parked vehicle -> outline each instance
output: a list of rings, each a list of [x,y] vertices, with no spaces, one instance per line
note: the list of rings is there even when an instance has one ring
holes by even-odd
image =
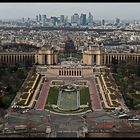
[[[27,126],[25,125],[18,125],[13,128],[16,130],[26,130],[27,128]]]
[[[118,118],[129,118],[129,116],[128,115],[124,113],[125,114],[122,114],[118,115]]]

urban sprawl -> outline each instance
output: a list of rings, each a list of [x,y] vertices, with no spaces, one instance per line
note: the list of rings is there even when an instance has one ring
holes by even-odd
[[[16,20],[0,20],[0,107],[1,111],[0,116],[0,137],[87,137],[115,137],[126,136],[139,137],[140,120],[140,31],[140,23],[138,20],[132,21],[125,21],[117,18],[112,21],[103,19],[95,21],[90,11],[88,15],[75,13],[70,18],[64,15],[50,17],[38,14],[35,19],[28,18],[24,18]]]

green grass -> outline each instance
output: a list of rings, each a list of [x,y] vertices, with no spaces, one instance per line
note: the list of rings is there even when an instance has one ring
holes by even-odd
[[[31,100],[32,100],[32,98],[34,94],[34,89],[33,91],[30,95],[30,96],[26,105],[29,105]]]
[[[31,87],[26,87],[24,90],[24,92],[28,92]]]
[[[116,95],[112,94],[110,94],[110,96],[112,100],[116,100]]]
[[[110,88],[107,89],[112,93],[115,91],[114,89]]]
[[[49,104],[47,103],[52,104],[58,105],[57,104],[58,95],[59,91],[57,87],[50,87],[49,93],[48,94],[48,98],[46,104]]]
[[[32,75],[33,77],[29,79],[26,83],[26,89],[25,87],[24,92],[28,92],[29,88],[30,90],[33,85],[36,78],[37,77],[35,73]],[[39,77],[35,85],[35,88],[33,89],[36,89],[36,85],[37,86],[39,81],[41,77],[39,75]]]
[[[109,82],[106,82],[107,87],[111,87],[113,85]]]
[[[64,113],[81,112],[91,109],[88,107],[81,109],[83,110],[76,109],[77,107],[77,94],[76,92],[72,92],[70,93],[66,92],[62,93],[61,99],[59,107],[65,110],[60,110],[58,109],[56,110],[51,107],[51,105],[49,108],[48,103],[50,104],[54,104],[57,105],[59,93],[59,91],[57,87],[50,87],[50,88],[47,101],[46,104],[45,109],[48,109],[55,112]],[[86,87],[87,88],[83,87],[80,92],[83,94],[80,95],[81,99],[79,100],[82,100],[83,104],[87,104],[88,101],[90,104],[90,100],[89,89]]]
[[[27,84],[27,86],[31,88],[34,82],[35,81],[29,81]]]
[[[116,107],[117,107],[121,104],[115,101],[112,101],[113,105]]]
[[[34,92],[35,90],[34,89],[36,89],[37,86],[40,80],[41,76],[39,76],[38,81],[37,79],[36,83],[32,93],[31,94],[26,105],[29,105],[31,100],[32,100],[33,94],[34,96]],[[28,88],[25,89],[24,92],[28,92],[29,88],[30,90],[32,86],[34,82],[35,81],[31,81],[29,82],[28,83]],[[23,95],[20,97],[26,99],[28,95],[27,93],[26,95]],[[35,76],[34,75],[34,77],[35,77]]]
[[[112,106],[109,99],[107,95],[105,95],[108,106],[112,107]]]
[[[24,104],[26,100],[22,100],[18,102],[17,105],[22,106],[24,106]]]
[[[33,74],[31,77],[31,81],[34,81],[36,79],[37,75],[38,74]]]
[[[104,80],[107,82],[110,81],[109,78],[108,78],[104,76]]]
[[[74,92],[67,92],[63,91],[65,92],[61,93],[62,94],[58,96],[62,97],[58,99],[60,99],[60,102],[59,107],[65,110],[72,110],[77,108],[77,92],[76,91]]]
[[[21,96],[22,99],[26,99],[27,98],[29,93],[25,93],[22,95]]]
[[[86,102],[90,103],[90,101],[89,88],[87,87],[82,87],[84,88],[80,89],[80,104],[83,105],[88,103]]]

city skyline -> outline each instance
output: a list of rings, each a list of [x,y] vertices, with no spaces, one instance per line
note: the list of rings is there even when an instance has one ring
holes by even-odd
[[[139,3],[89,3],[4,3],[0,5],[0,137],[15,138],[21,137],[28,138],[36,137],[39,138],[64,138],[71,137],[75,138],[102,137],[116,138],[123,137],[140,137],[140,46],[140,7]]]
[[[0,14],[0,19],[21,19],[22,17],[36,18],[34,17],[38,14],[45,14],[48,16],[47,17],[64,15],[68,16],[69,20],[74,13],[78,13],[80,16],[82,12],[83,13],[88,15],[89,12],[91,12],[93,16],[93,19],[97,20],[104,19],[110,20],[108,19],[114,20],[115,18],[119,18],[122,20],[138,20],[140,19],[139,16],[140,11],[139,6],[140,8],[140,3],[1,3],[0,6],[0,13],[4,13],[1,15]]]

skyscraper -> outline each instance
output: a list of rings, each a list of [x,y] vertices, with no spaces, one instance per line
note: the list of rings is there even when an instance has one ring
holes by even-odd
[[[116,18],[115,22],[115,26],[116,24],[118,26],[120,23],[120,19],[118,18]]]
[[[89,12],[88,23],[88,24],[92,24],[93,22],[93,17],[91,13],[92,12]]]
[[[46,18],[47,16],[46,15],[42,15],[42,22],[44,27],[46,22]]]
[[[46,15],[42,15],[42,19],[46,19],[47,16]]]
[[[60,15],[60,22],[63,23],[64,23],[65,18],[64,15]]]
[[[56,17],[51,17],[51,21],[54,26],[56,26],[58,21],[58,18]]]
[[[39,16],[39,21],[43,20],[42,19],[40,13]]]
[[[39,18],[37,14],[36,18],[36,22],[39,22]]]
[[[64,22],[67,23],[68,21],[68,16],[66,16]]]
[[[75,14],[71,16],[71,23],[75,23],[79,24],[79,17],[78,13],[75,13]]]
[[[105,23],[105,20],[103,18],[101,23],[104,27]]]
[[[80,19],[80,25],[86,25],[86,14],[81,14]]]
[[[25,20],[23,16],[22,21],[23,23]]]

